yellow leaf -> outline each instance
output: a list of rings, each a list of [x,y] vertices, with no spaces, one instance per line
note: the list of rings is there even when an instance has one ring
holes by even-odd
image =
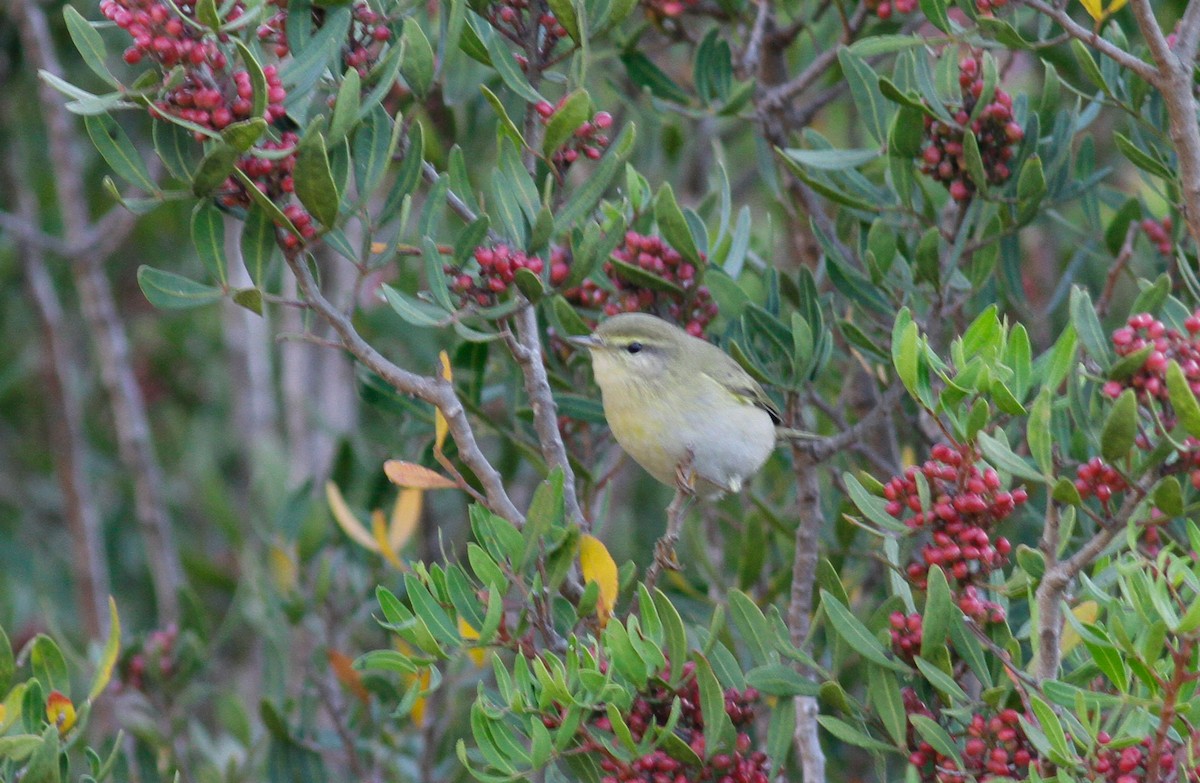
[[[423,505],[423,491],[419,489],[403,488],[400,492],[393,507],[389,529],[388,542],[392,551],[399,553],[413,536],[419,523]]]
[[[383,242],[374,242],[371,244],[370,251],[372,254],[376,254],[383,253],[388,247],[387,243]]]
[[[448,432],[448,424],[440,409],[435,410],[435,452],[441,453],[445,438]],[[442,370],[442,377],[447,381],[453,380],[451,367],[447,352],[444,350],[439,353],[439,358]]]
[[[388,460],[384,465],[384,471],[390,481],[398,486],[416,489],[454,489],[458,486],[454,481],[430,469],[415,463],[398,460]]]
[[[111,680],[113,671],[120,651],[120,623],[117,608],[113,598],[109,595],[110,623],[108,638],[103,651],[98,669],[89,692],[88,698],[89,702],[101,694]],[[4,718],[0,718],[1,724]]]
[[[268,550],[268,561],[270,574],[277,590],[283,594],[289,593],[296,588],[298,580],[298,569],[294,558],[290,549],[277,543],[272,543]]]
[[[418,727],[423,727],[425,722],[427,699],[425,696],[419,696],[414,702],[411,714],[414,725]],[[419,684],[422,691],[428,690],[431,682],[431,675],[429,669],[425,668],[416,676],[416,680]]]
[[[1104,13],[1101,4],[1100,0],[1080,0],[1081,4],[1092,18],[1098,22],[1104,17]]]
[[[334,673],[339,682],[352,694],[365,705],[369,699],[369,694],[362,681],[361,674],[354,668],[350,658],[337,650],[327,650],[327,658]]]
[[[583,535],[580,541],[580,561],[582,574],[585,582],[595,581],[599,587],[599,598],[597,604],[597,611],[601,626],[605,626],[615,605],[619,587],[617,566],[603,543],[598,539],[589,535]]]
[[[406,567],[389,544],[387,521],[382,511],[377,509],[372,512],[372,534],[378,551],[388,563],[399,570],[406,570]]]
[[[325,485],[327,502],[336,522],[350,538],[360,545],[372,552],[379,552],[378,545],[375,540],[363,525],[350,510],[336,484],[329,480]]]
[[[479,632],[464,619],[460,616],[458,619],[458,629],[461,637],[467,641],[479,640]],[[484,664],[485,654],[484,648],[474,647],[467,650],[468,655],[472,660],[476,668],[482,668]]]
[[[1073,608],[1072,613],[1081,623],[1088,624],[1094,623],[1099,614],[1098,604],[1094,601],[1085,601]],[[1064,656],[1080,643],[1081,639],[1079,634],[1071,624],[1067,624],[1063,629],[1060,643],[1062,654]]]
[[[57,727],[60,735],[65,735],[75,724],[77,717],[76,711],[70,699],[59,691],[55,690],[49,694],[46,705],[46,714],[48,722]]]

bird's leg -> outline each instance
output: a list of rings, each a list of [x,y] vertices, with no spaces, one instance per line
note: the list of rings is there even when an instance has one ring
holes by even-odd
[[[653,587],[663,570],[679,571],[682,567],[676,555],[675,546],[679,539],[686,513],[695,499],[696,474],[692,468],[693,455],[689,449],[686,459],[676,467],[676,492],[667,509],[667,526],[664,535],[656,542],[654,561],[648,570],[645,581],[647,587]]]

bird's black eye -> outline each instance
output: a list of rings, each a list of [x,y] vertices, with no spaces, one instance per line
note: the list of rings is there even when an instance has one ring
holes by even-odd
[[[636,354],[642,351],[644,347],[642,343],[634,341],[628,344],[626,348],[627,352],[631,354]]]

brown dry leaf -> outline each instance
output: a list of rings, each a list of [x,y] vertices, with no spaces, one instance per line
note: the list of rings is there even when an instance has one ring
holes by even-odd
[[[439,489],[452,489],[457,488],[457,484],[452,480],[431,469],[415,463],[399,460],[388,460],[384,465],[384,471],[390,481],[398,486],[408,488],[420,490]]]
[[[360,673],[353,667],[351,659],[343,653],[332,649],[327,652],[327,658],[336,678],[346,689],[363,703],[367,703],[369,699],[369,694],[362,681]]]
[[[579,553],[582,574],[585,582],[596,581],[599,587],[599,598],[597,604],[597,611],[602,627],[606,625],[617,600],[619,586],[617,565],[603,543],[598,539],[589,535],[581,536]]]

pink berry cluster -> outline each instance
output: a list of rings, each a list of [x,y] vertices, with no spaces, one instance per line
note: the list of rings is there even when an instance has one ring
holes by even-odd
[[[1116,354],[1122,358],[1150,349],[1142,364],[1129,376],[1121,380],[1111,380],[1105,383],[1102,390],[1105,395],[1115,399],[1127,388],[1135,389],[1140,406],[1154,409],[1154,415],[1148,418],[1160,423],[1168,431],[1175,427],[1176,416],[1170,404],[1166,380],[1167,371],[1172,359],[1178,363],[1193,393],[1200,394],[1200,309],[1184,320],[1184,333],[1169,327],[1148,313],[1138,313],[1129,318],[1126,325],[1115,330],[1111,337]],[[1187,437],[1180,465],[1192,469],[1191,482],[1200,489],[1200,441]],[[1141,431],[1135,440],[1139,448],[1148,449],[1151,445],[1146,433]]]
[[[160,65],[165,72],[181,66],[182,79],[162,92],[151,108],[152,115],[177,117],[207,129],[220,131],[232,123],[252,118],[254,96],[251,75],[244,69],[231,69],[228,58],[218,43],[226,36],[213,34],[195,23],[194,3],[178,3],[181,16],[161,0],[104,0],[100,6],[102,12],[133,38],[133,44],[125,50],[124,60],[132,65],[147,59]],[[286,95],[276,68],[269,65],[264,71],[267,83],[267,105],[262,117],[271,123],[284,116],[283,102]],[[227,19],[233,22],[244,12],[239,2],[228,12]],[[194,134],[199,142],[205,139],[205,135],[198,131]]]
[[[168,68],[178,65],[207,66],[223,71],[227,65],[226,57],[206,30],[196,25],[195,0],[184,0],[176,4],[183,17],[165,3],[155,0],[102,0],[99,7],[102,13],[132,37],[134,43],[124,51],[124,60],[132,66],[147,58]],[[244,6],[239,2],[228,12],[227,20],[234,21],[244,13]]]
[[[918,8],[918,0],[867,0],[867,9],[873,13],[881,20],[890,20],[894,14],[907,15]]]
[[[1108,508],[1114,494],[1125,491],[1128,487],[1126,481],[1114,467],[1105,463],[1100,457],[1093,457],[1087,462],[1077,468],[1076,488],[1082,498],[1096,497],[1104,507]]]
[[[558,171],[563,172],[582,155],[591,160],[598,160],[611,141],[605,131],[612,127],[613,119],[612,115],[604,110],[595,114],[592,119],[581,124],[564,144],[552,153],[552,161]],[[561,109],[565,100],[565,95],[555,106],[544,100],[535,105],[535,110],[543,125],[548,125],[555,113]]]
[[[626,233],[624,243],[613,252],[613,258],[639,268],[676,285],[682,290],[682,294],[643,287],[622,278],[611,262],[607,262],[602,269],[617,291],[611,291],[592,280],[586,280],[578,287],[570,289],[564,294],[568,300],[583,307],[601,309],[608,317],[623,312],[657,312],[682,325],[690,334],[700,337],[717,314],[717,307],[707,287],[697,285],[697,268],[659,237],[630,231]]]
[[[177,670],[176,659],[176,646],[179,635],[178,627],[172,624],[165,629],[150,632],[141,647],[127,657],[121,667],[121,687],[146,691],[151,681],[162,681],[171,677]]]
[[[1166,256],[1174,256],[1174,243],[1172,239],[1173,223],[1172,219],[1168,214],[1160,222],[1150,218],[1143,219],[1140,224],[1141,229],[1160,254]]]
[[[892,613],[889,618],[890,632],[893,649],[900,658],[911,663],[919,652],[923,637],[923,622],[921,613],[904,614],[898,611]]]
[[[500,0],[488,6],[486,16],[496,30],[514,42],[524,47],[531,25],[536,26],[537,52],[538,62],[534,64],[541,67],[550,62],[557,44],[569,34],[551,11],[543,10],[534,20],[530,0]],[[523,70],[527,70],[529,65],[528,58],[523,54],[514,54],[515,59]]]
[[[1193,783],[1200,780],[1200,766],[1179,763],[1181,757],[1187,759],[1187,753],[1181,744],[1168,740],[1156,753],[1152,739],[1148,737],[1136,745],[1121,747],[1112,747],[1112,737],[1105,730],[1097,734],[1097,748],[1082,779],[1096,783],[1142,783],[1148,779],[1148,764],[1157,754],[1157,779],[1163,781],[1175,781]]]
[[[737,731],[734,747],[727,752],[714,754],[707,759],[699,689],[694,673],[694,663],[684,663],[682,682],[673,690],[662,682],[637,695],[624,717],[635,742],[640,742],[652,725],[666,726],[675,698],[680,702],[681,714],[675,726],[675,733],[704,761],[699,767],[682,762],[659,748],[631,762],[618,759],[606,750],[604,745],[590,735],[591,730],[609,733],[613,728],[607,715],[602,714],[589,721],[582,749],[600,754],[600,765],[603,772],[602,783],[767,783],[770,779],[770,763],[765,753],[753,750],[752,739],[747,732],[755,717],[754,706],[759,699],[759,692],[751,687],[741,691],[727,688],[724,699],[726,712]]]
[[[642,4],[648,13],[657,17],[676,18],[693,9],[699,5],[699,0],[642,0]]]
[[[987,716],[975,712],[963,728],[951,735],[960,747],[962,763],[940,753],[917,733],[910,723],[908,732],[909,762],[918,772],[923,783],[956,783],[981,782],[996,779],[1026,780],[1031,766],[1039,765],[1037,752],[1024,733],[1016,710],[1007,707]],[[906,713],[936,720],[936,716],[911,688],[905,688],[902,693]]]
[[[288,153],[281,155],[259,156],[251,154],[241,156],[235,165],[253,180],[258,189],[274,202],[282,204],[289,199],[295,188],[292,174],[296,161],[295,150],[300,137],[294,132],[285,130],[278,141],[268,139],[257,148],[268,153]],[[285,249],[298,248],[304,240],[310,239],[316,235],[316,227],[312,218],[302,206],[294,202],[282,207],[284,213],[300,233],[300,238],[289,231],[283,234],[281,240]],[[228,177],[222,187],[218,197],[223,206],[248,208],[252,200],[245,186],[236,178]]]
[[[1001,489],[998,473],[992,467],[978,468],[976,454],[970,446],[938,444],[931,449],[931,458],[922,465],[908,468],[903,475],[892,478],[883,488],[887,512],[914,530],[929,529],[930,539],[907,569],[908,580],[919,589],[926,588],[929,569],[937,564],[957,587],[957,600],[963,612],[980,623],[1004,621],[1005,615],[1000,605],[982,598],[978,586],[987,586],[989,574],[1006,563],[1011,549],[1011,543],[1004,537],[993,538],[995,527],[1029,498],[1023,487],[1010,492]],[[925,508],[922,504],[917,479],[919,473],[928,485],[931,507]]]
[[[342,48],[342,58],[344,66],[355,68],[364,78],[377,61],[383,45],[391,39],[392,33],[383,17],[371,8],[365,0],[359,0],[351,7],[352,19],[349,34]],[[276,56],[282,58],[289,54],[290,46],[287,35],[286,23],[288,14],[287,0],[268,0],[268,5],[273,6],[278,10],[257,28],[257,37],[265,44],[271,44]]]
[[[922,171],[946,185],[955,200],[964,201],[971,198],[977,188],[967,172],[963,142],[968,124],[977,141],[988,183],[996,185],[1006,182],[1012,176],[1008,164],[1014,153],[1014,146],[1024,138],[1023,128],[1013,120],[1011,95],[997,86],[990,102],[973,121],[971,116],[983,91],[982,61],[978,56],[970,55],[961,59],[959,80],[963,101],[961,105],[948,107],[954,121],[946,122],[926,115],[924,120],[927,139],[920,154]]]
[[[474,258],[478,265],[478,274],[472,274],[454,265],[445,265],[444,270],[450,278],[450,289],[459,296],[461,305],[473,302],[482,306],[494,304],[499,296],[508,291],[518,270],[525,268],[540,277],[545,267],[545,261],[536,255],[531,256],[502,244],[476,248]],[[551,285],[562,284],[569,272],[565,251],[556,246],[551,253],[550,269]]]

